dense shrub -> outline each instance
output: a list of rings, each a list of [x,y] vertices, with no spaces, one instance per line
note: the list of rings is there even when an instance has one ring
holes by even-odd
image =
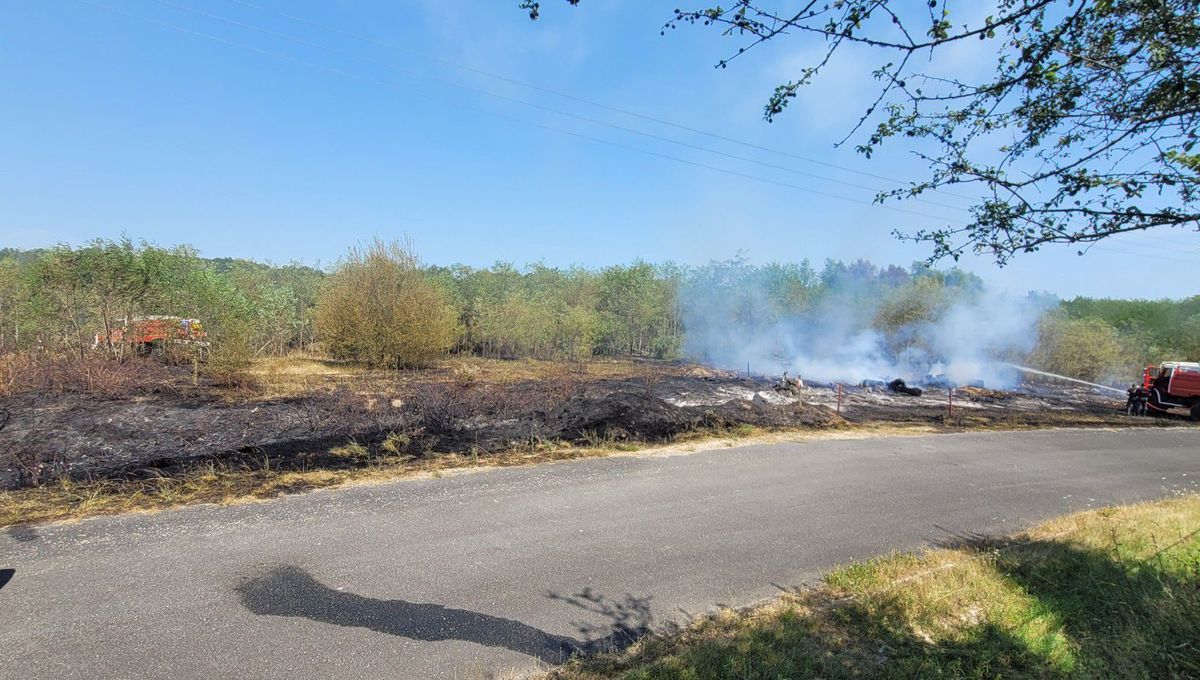
[[[1105,381],[1117,376],[1138,375],[1137,358],[1127,354],[1116,329],[1099,318],[1070,319],[1056,312],[1045,316],[1039,324],[1037,345],[1029,360],[1037,367],[1047,371],[1092,381]]]
[[[409,245],[396,242],[388,244],[377,239],[365,248],[354,248],[338,267],[317,301],[315,318],[317,331],[327,350],[334,358],[361,361],[373,366],[408,367],[425,365],[447,354],[457,337],[456,314],[445,290],[427,277],[420,267],[418,259]]]

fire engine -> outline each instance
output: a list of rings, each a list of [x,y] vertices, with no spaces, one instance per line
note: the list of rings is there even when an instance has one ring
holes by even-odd
[[[144,316],[132,318],[126,327],[114,329],[109,338],[113,346],[126,345],[139,354],[156,356],[161,354],[171,345],[187,345],[202,350],[208,347],[207,334],[200,320],[170,316]],[[94,346],[98,347],[106,343],[104,334],[96,334]]]
[[[1193,420],[1200,420],[1200,362],[1164,362],[1160,365],[1144,367],[1142,388],[1149,392],[1147,406],[1161,412],[1168,412],[1174,409],[1182,409],[1189,412]]]

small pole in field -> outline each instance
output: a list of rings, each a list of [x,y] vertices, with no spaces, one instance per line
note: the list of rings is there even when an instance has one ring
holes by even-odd
[[[751,377],[750,364],[748,361],[747,365],[747,369],[746,374],[747,374],[747,378]]]
[[[949,386],[948,391],[948,415],[952,418],[954,413],[953,408],[953,396],[954,388]]]
[[[842,384],[838,382],[837,387],[837,407],[836,412],[840,415],[842,404],[843,399]]]

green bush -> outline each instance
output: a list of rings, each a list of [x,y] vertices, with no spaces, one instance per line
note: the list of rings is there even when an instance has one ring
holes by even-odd
[[[1059,313],[1052,313],[1045,316],[1039,324],[1037,345],[1029,360],[1035,367],[1051,372],[1091,381],[1126,381],[1139,374],[1138,358],[1127,354],[1117,330],[1099,318],[1071,319]]]
[[[341,263],[318,298],[315,315],[316,330],[327,350],[334,358],[360,361],[370,365],[396,368],[422,366],[446,355],[456,340],[457,316],[445,290],[427,277],[410,245],[397,242],[387,244],[377,239],[364,249],[353,248]]]

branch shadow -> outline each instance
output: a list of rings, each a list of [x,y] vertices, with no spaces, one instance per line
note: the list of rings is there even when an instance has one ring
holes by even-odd
[[[243,607],[256,615],[306,618],[313,621],[348,627],[357,627],[416,640],[429,642],[459,640],[491,647],[501,647],[553,664],[563,663],[574,656],[624,649],[646,633],[650,624],[649,599],[630,596],[619,602],[610,601],[589,590],[566,596],[551,593],[550,597],[611,619],[612,623],[606,626],[578,625],[582,638],[553,634],[512,619],[430,603],[375,599],[341,591],[322,584],[301,568],[285,564],[235,586]]]
[[[942,546],[995,555],[995,567],[1005,578],[1035,599],[1061,622],[1064,633],[1078,646],[1078,656],[1112,677],[1200,677],[1200,560],[1193,554],[1172,555],[1167,552],[1190,538],[1184,536],[1176,544],[1165,546],[1146,558],[1133,557],[1121,544],[1114,533],[1111,545],[1103,547],[1084,546],[1074,542],[1023,537],[999,539],[979,534],[956,534]],[[1135,655],[1128,652],[1151,640],[1158,648],[1155,653]]]
[[[1167,553],[1185,539],[1147,555],[1119,545],[1095,547],[1070,540],[997,539],[975,534],[952,534],[939,545],[978,557],[988,580],[977,594],[949,607],[943,603],[971,586],[955,579],[933,587],[921,578],[889,584],[866,579],[862,590],[849,585],[808,588],[777,586],[788,605],[762,614],[711,619],[691,638],[648,636],[630,652],[579,659],[582,676],[678,677],[705,680],[733,677],[777,678],[1020,678],[1054,680],[1079,677],[1200,678],[1200,553],[1189,549]],[[924,575],[937,579],[937,570]]]
[[[836,667],[823,666],[817,677],[875,677],[898,678],[934,677],[969,678],[1034,677],[1046,680],[1057,680],[1068,677],[1048,664],[1041,652],[1004,627],[992,622],[981,622],[960,639],[943,639],[932,641],[906,623],[911,613],[896,598],[873,603],[870,607],[856,602],[838,603],[833,620],[835,633],[809,650],[814,659],[844,653],[836,662]],[[846,647],[838,648],[838,638],[852,640]]]
[[[579,651],[589,655],[601,653],[620,651],[632,645],[651,631],[653,618],[650,607],[650,597],[637,597],[627,593],[622,600],[610,600],[588,587],[568,596],[551,591],[547,595],[550,599],[560,601],[583,611],[600,616],[609,622],[601,626],[578,621],[573,624],[587,643]]]

